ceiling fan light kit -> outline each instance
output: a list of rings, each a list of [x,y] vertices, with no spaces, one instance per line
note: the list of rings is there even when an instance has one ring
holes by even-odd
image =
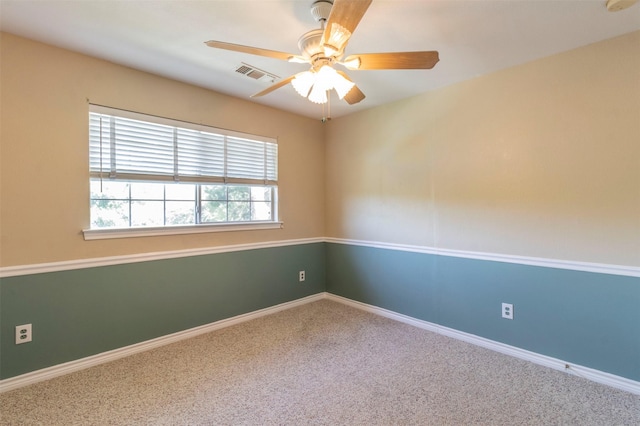
[[[331,90],[335,90],[339,98],[351,105],[363,100],[366,96],[349,77],[345,72],[334,69],[334,64],[339,64],[349,70],[418,69],[430,69],[439,61],[438,52],[432,51],[351,54],[342,61],[345,49],[354,31],[373,0],[318,0],[311,5],[311,15],[322,27],[303,34],[298,41],[300,55],[217,41],[205,42],[210,47],[257,55],[297,63],[306,63],[311,65],[311,69],[291,76],[252,96],[256,97],[265,95],[286,85],[290,82],[297,93],[314,103],[323,104],[329,101],[328,95]]]
[[[356,84],[352,82],[341,75],[334,69],[325,65],[318,71],[306,71],[296,74],[291,83],[297,93],[315,103],[323,104],[327,102],[327,92],[333,89],[337,92],[339,98],[341,101]]]

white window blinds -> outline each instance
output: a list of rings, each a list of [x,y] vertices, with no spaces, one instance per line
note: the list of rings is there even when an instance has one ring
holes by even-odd
[[[89,118],[90,166],[91,176],[121,180],[137,180],[238,183],[251,184],[277,184],[277,144],[274,139],[240,133],[204,126],[91,105]]]

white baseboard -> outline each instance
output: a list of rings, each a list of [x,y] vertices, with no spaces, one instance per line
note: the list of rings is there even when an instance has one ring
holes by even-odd
[[[635,394],[640,396],[640,383],[632,380],[590,368],[569,363],[565,361],[539,354],[432,323],[414,318],[388,310],[324,292],[256,311],[226,319],[124,347],[17,376],[0,381],[0,393],[5,392],[81,370],[186,339],[302,305],[324,299],[330,300],[453,338],[544,366],[579,376],[598,383]]]
[[[0,393],[5,392],[74,372],[119,359],[162,346],[234,325],[322,299],[326,298],[326,293],[317,294],[256,311],[196,327],[146,341],[57,365],[27,373],[0,381]]]
[[[411,325],[485,348],[557,370],[567,372],[595,382],[638,395],[640,395],[640,382],[590,368],[574,364],[561,360],[522,349],[436,324],[414,318],[385,309],[359,302],[326,292],[326,298],[359,309]]]

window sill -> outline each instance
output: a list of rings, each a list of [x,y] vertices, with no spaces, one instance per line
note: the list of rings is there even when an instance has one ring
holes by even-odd
[[[277,229],[283,228],[283,222],[255,222],[251,223],[217,224],[158,227],[136,228],[100,229],[91,229],[83,230],[84,240],[127,238],[157,236],[173,235],[194,234],[216,232],[247,231],[254,230]]]

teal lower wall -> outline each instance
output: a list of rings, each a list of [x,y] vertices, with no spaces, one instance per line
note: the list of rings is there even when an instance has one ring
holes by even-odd
[[[433,255],[403,251],[330,243],[315,243],[127,264],[3,278],[0,282],[0,378],[5,379],[47,367],[93,355],[326,291],[334,294],[579,365],[640,381],[640,282],[638,278]],[[14,326],[33,323],[33,342],[15,346]],[[501,302],[514,303],[515,320],[501,319]],[[306,270],[306,282],[298,282],[298,270]]]
[[[334,294],[534,352],[640,382],[640,278],[477,260],[350,245],[328,243],[326,247],[327,291]],[[501,319],[502,302],[514,304],[514,320]]]
[[[275,305],[325,291],[325,251],[323,243],[315,243],[127,264],[3,278],[0,283],[0,378],[4,379],[43,368],[89,356]],[[14,335],[15,325],[33,323],[33,342],[16,346]],[[298,282],[298,270],[306,270],[306,282]]]

